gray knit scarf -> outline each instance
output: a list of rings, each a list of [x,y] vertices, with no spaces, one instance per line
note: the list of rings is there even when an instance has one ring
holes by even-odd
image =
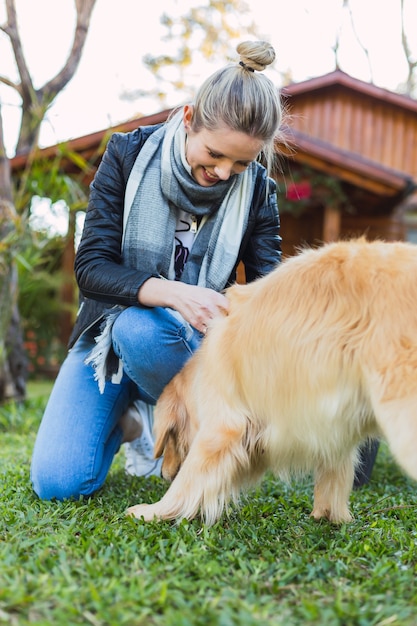
[[[210,187],[203,187],[194,180],[185,156],[186,135],[182,120],[182,111],[152,134],[142,148],[134,164],[126,186],[122,251],[123,265],[145,271],[152,275],[168,279],[174,279],[174,258],[175,230],[177,222],[177,207],[201,219],[199,228],[181,277],[181,281],[210,288],[219,291],[224,288],[236,262],[240,246],[247,223],[256,177],[256,167],[253,163],[241,174],[233,176],[227,181],[221,181]],[[106,380],[119,381],[122,373],[121,364],[115,377],[108,367],[108,355],[111,348],[111,328],[115,319],[124,307],[113,307],[107,316],[100,335],[96,339],[96,345],[85,361],[95,368],[95,377],[102,393]]]

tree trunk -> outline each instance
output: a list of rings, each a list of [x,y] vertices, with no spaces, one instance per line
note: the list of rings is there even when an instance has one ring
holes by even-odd
[[[15,234],[17,216],[12,199],[12,189],[10,164],[5,151],[1,110],[0,105],[0,401],[11,398],[24,398],[26,388],[26,361],[20,324],[20,318],[17,303],[17,273],[14,261],[15,248],[19,243],[18,238]]]
[[[17,298],[17,271],[12,267],[12,274],[10,282],[10,297],[13,304],[10,314],[8,327],[5,336],[5,342],[6,360],[4,364],[4,378],[3,395],[0,395],[0,400],[9,399],[21,400],[25,398],[28,369],[28,361],[23,340],[23,333],[20,320],[20,315],[16,300]]]
[[[5,151],[0,101],[0,401],[10,397],[19,398],[25,395],[26,365],[17,299],[17,281],[14,260],[17,249],[21,243],[16,235],[16,213],[12,198],[12,189],[10,164]],[[15,0],[6,0],[7,20],[0,28],[10,39],[20,79],[19,85],[7,81],[8,86],[14,86],[22,99],[22,124],[17,144],[17,153],[25,152],[29,154],[36,146],[40,127],[46,111],[55,98],[72,78],[79,64],[89,28],[92,11],[97,0],[74,0],[77,19],[72,46],[66,62],[60,71],[40,89],[35,89],[23,51],[18,25]]]
[[[72,309],[74,302],[74,293],[75,289],[74,276],[74,270],[75,252],[74,243],[76,220],[76,213],[70,211],[68,221],[68,231],[65,246],[63,253],[62,261],[63,281],[60,292],[61,301],[64,303],[64,309],[60,316],[60,341],[63,346],[67,346],[74,322],[74,317]]]
[[[7,397],[11,391],[9,382],[10,376],[8,371],[8,366],[6,342],[6,336],[11,316],[10,303],[10,296],[11,278],[9,269],[4,259],[3,253],[0,268],[0,401]]]

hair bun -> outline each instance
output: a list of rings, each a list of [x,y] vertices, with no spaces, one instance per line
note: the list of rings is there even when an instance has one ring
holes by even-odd
[[[275,51],[272,45],[265,41],[246,41],[239,44],[236,49],[240,57],[240,65],[244,68],[251,71],[263,71],[268,65],[272,64],[276,57]]]

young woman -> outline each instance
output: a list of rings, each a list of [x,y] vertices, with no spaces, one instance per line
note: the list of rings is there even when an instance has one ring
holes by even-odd
[[[81,294],[81,304],[67,356],[58,375],[37,436],[33,454],[31,475],[34,490],[43,499],[89,496],[103,485],[114,456],[126,441],[126,470],[133,475],[158,474],[160,465],[152,459],[152,409],[164,387],[200,345],[211,319],[227,313],[228,301],[221,291],[235,280],[237,264],[243,260],[247,282],[269,272],[280,260],[279,222],[275,183],[268,175],[282,118],[280,98],[275,86],[262,72],[275,58],[274,48],[266,42],[242,42],[237,49],[240,60],[214,73],[200,88],[193,104],[186,105],[165,124],[112,135],[93,183],[82,239],[76,255],[75,272]],[[268,168],[257,162],[262,153]]]

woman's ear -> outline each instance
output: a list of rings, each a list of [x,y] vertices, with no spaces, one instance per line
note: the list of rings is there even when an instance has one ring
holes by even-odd
[[[193,116],[194,109],[195,108],[191,105],[188,104],[184,106],[183,113],[183,122],[186,132],[189,132],[191,129],[191,124]]]

